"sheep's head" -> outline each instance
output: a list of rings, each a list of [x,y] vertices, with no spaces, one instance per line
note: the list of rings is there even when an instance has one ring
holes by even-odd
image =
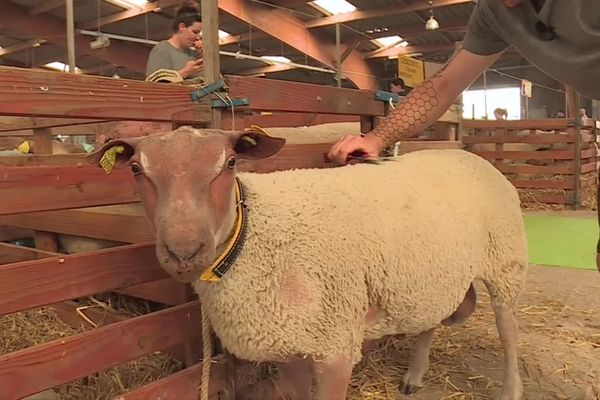
[[[236,170],[236,159],[261,159],[275,154],[285,143],[284,139],[276,138],[252,131],[230,132],[209,129],[201,130],[183,127],[174,131],[142,137],[110,141],[87,157],[94,165],[101,165],[108,155],[114,157],[114,168],[129,166],[135,177],[138,190],[148,218],[156,234],[156,249],[159,262],[172,277],[183,282],[190,282],[198,278],[202,273],[219,255],[222,247],[231,235],[236,218],[235,180]]]

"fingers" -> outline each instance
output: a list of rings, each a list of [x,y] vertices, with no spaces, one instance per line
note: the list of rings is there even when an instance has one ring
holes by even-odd
[[[193,62],[193,69],[196,71],[202,68],[203,66],[203,59],[198,59]]]
[[[346,135],[340,139],[334,144],[327,155],[328,158],[333,161],[340,165],[345,165],[348,160],[348,155],[358,150],[362,150],[361,138],[356,136],[350,135]]]

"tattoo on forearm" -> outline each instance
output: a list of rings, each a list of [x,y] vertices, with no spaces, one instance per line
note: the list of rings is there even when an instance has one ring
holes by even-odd
[[[388,118],[372,131],[372,134],[380,139],[383,143],[384,147],[390,146],[402,138],[414,135],[416,129],[420,128],[427,123],[428,113],[439,104],[438,95],[433,83],[438,79],[461,50],[459,48],[450,58],[445,65],[428,80],[410,92],[403,101],[399,103],[395,110],[388,117]]]
[[[386,147],[396,142],[400,137],[404,137],[411,134],[417,127],[427,123],[427,113],[439,104],[437,97],[437,93],[431,80],[429,80],[412,90],[406,97],[380,126],[373,130],[372,134],[381,139]]]

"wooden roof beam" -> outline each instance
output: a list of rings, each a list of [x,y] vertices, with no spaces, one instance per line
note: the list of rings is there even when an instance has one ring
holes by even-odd
[[[0,24],[16,31],[22,32],[61,46],[66,47],[65,28],[65,21],[59,18],[48,15],[30,15],[26,8],[22,7],[10,2],[7,2],[2,5],[2,12],[0,12]],[[150,50],[144,47],[130,43],[124,43],[117,41],[113,41],[109,47],[100,51],[95,51],[90,48],[89,44],[90,40],[82,35],[75,35],[75,40],[76,54],[86,54],[110,62],[118,60],[121,65],[133,71],[138,72],[145,73],[146,61]]]
[[[274,5],[287,7],[300,5],[308,3],[314,0],[267,0],[267,2],[272,4]]]
[[[320,37],[304,27],[303,21],[282,10],[272,10],[249,1],[237,0],[219,0],[219,7],[222,11],[242,21],[251,25],[313,59],[331,68],[335,68],[334,54],[336,50],[335,44]],[[343,74],[359,88],[373,90],[379,86],[372,70],[363,58],[360,52],[353,50],[348,56],[342,66]]]
[[[355,21],[394,15],[403,14],[426,10],[430,8],[427,0],[420,0],[408,5],[403,5],[359,10],[352,12],[344,13],[316,19],[305,23],[305,28],[315,28],[334,25],[337,23],[347,23]],[[437,0],[433,2],[432,8],[437,8],[446,6],[473,2],[473,0]]]
[[[65,0],[47,0],[30,9],[30,13],[31,15],[35,15],[54,10],[55,9],[66,6],[65,5]]]
[[[137,17],[150,12],[158,12],[162,9],[174,6],[180,4],[180,0],[160,0],[145,4],[142,8],[134,8],[106,16],[101,18],[88,21],[79,26],[80,29],[84,29],[91,30],[96,29],[100,26],[104,26],[113,23]]]
[[[46,42],[46,40],[40,39],[32,39],[25,42],[20,43],[4,48],[0,48],[0,57],[20,52],[33,47],[37,47]]]
[[[434,44],[424,44],[411,46],[401,47],[396,47],[388,48],[384,50],[378,50],[364,55],[365,59],[376,58],[394,58],[400,55],[407,55],[419,53],[427,53],[436,51],[454,49],[454,43],[436,43]]]
[[[222,46],[236,44],[252,40],[264,38],[268,36],[263,32],[259,31],[254,31],[250,33],[246,33],[235,35],[231,35],[227,37],[221,38],[218,43]]]
[[[253,75],[259,75],[284,71],[296,69],[297,67],[293,65],[283,64],[274,64],[265,66],[252,68],[243,70],[236,73],[236,74],[244,76]]]

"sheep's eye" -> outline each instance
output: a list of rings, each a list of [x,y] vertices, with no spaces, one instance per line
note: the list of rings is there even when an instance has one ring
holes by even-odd
[[[141,174],[142,170],[141,166],[137,163],[133,162],[130,167],[132,172],[134,175],[138,175]]]
[[[229,169],[233,169],[235,166],[236,162],[236,158],[233,156],[229,158],[227,162],[227,166]]]

